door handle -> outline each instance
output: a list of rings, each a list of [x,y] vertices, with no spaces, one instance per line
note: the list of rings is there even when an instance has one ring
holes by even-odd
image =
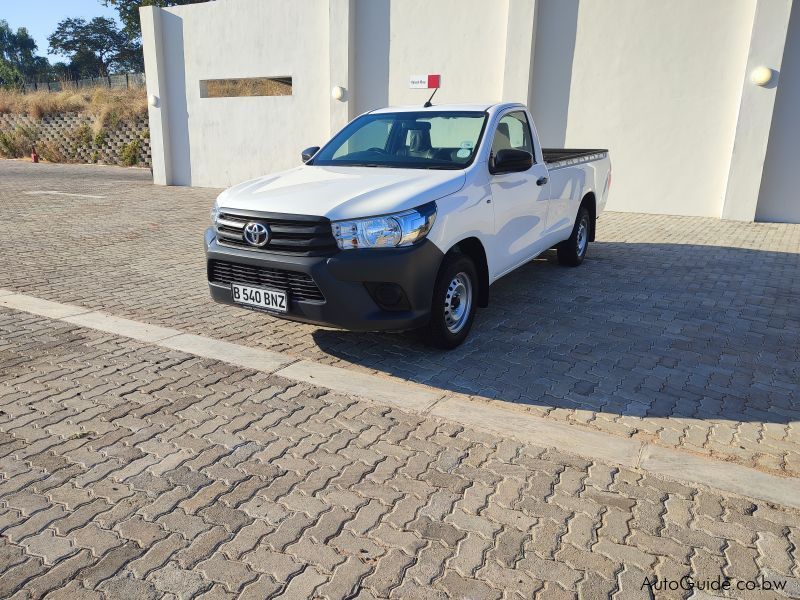
[[[542,186],[546,184],[548,181],[548,177],[544,176],[541,176],[536,182],[536,183],[538,186]]]

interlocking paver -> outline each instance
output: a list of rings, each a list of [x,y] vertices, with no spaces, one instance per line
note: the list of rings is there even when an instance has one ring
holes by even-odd
[[[210,558],[198,564],[196,568],[206,579],[221,583],[231,592],[238,592],[243,586],[257,578],[258,573],[251,570],[244,563],[229,559],[219,554],[215,554]]]
[[[113,598],[121,598],[141,600],[155,600],[160,595],[152,583],[133,578],[127,574],[114,577],[102,583],[98,589],[108,597]]]
[[[194,597],[200,592],[211,586],[210,582],[203,579],[199,574],[192,571],[181,568],[172,561],[162,568],[155,571],[150,574],[147,579],[159,591],[173,594],[179,598],[186,599]]]
[[[283,592],[278,597],[284,600],[305,600],[314,597],[314,590],[324,583],[327,579],[327,577],[312,567],[308,567],[291,579]]]
[[[41,557],[46,565],[53,565],[65,557],[77,551],[77,549],[68,538],[59,536],[51,529],[46,529],[41,533],[31,536],[20,542],[28,554],[35,556]]]

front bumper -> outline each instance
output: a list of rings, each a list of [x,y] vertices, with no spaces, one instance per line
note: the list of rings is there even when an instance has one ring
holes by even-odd
[[[324,297],[324,301],[313,302],[294,299],[289,293],[289,313],[274,313],[266,310],[270,315],[298,321],[358,331],[395,330],[409,330],[425,325],[429,318],[434,283],[444,255],[436,245],[427,240],[412,247],[383,249],[345,250],[328,257],[307,257],[237,248],[221,245],[217,242],[213,229],[209,228],[205,234],[206,259],[302,273],[311,277]],[[393,309],[382,308],[374,297],[375,283],[397,284],[402,290],[406,299]],[[229,283],[209,282],[211,296],[215,301],[245,308],[250,307],[234,303]]]

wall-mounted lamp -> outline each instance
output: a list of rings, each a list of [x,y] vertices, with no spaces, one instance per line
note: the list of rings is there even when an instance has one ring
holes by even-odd
[[[753,84],[764,87],[769,84],[773,77],[773,70],[765,66],[760,66],[753,69],[750,74],[750,79]]]
[[[334,100],[344,101],[346,96],[346,89],[340,86],[336,86],[332,88],[331,95]]]
[[[159,103],[159,99],[158,96],[153,95],[149,95],[148,98],[148,104],[153,107],[158,107]]]

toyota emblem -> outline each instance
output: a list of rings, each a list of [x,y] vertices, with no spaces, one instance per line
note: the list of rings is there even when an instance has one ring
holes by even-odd
[[[257,247],[262,247],[266,246],[270,239],[270,231],[267,225],[257,222],[248,222],[245,226],[243,232],[244,239],[249,245]]]

